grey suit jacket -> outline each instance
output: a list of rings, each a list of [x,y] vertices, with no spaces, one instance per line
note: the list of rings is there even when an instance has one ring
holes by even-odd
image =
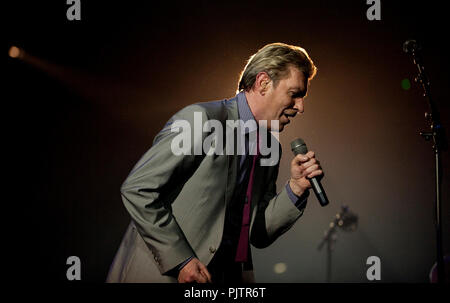
[[[171,150],[171,141],[178,134],[171,131],[171,124],[177,120],[185,120],[194,126],[194,112],[200,112],[204,123],[208,119],[218,119],[225,128],[225,121],[239,119],[236,97],[231,99],[190,105],[175,114],[155,138],[152,146],[137,163],[121,187],[122,200],[132,220],[125,234],[109,271],[107,282],[177,282],[177,279],[166,274],[190,256],[195,256],[205,265],[209,264],[222,239],[226,206],[233,194],[238,170],[238,157],[234,155],[193,155],[195,154],[175,156]],[[254,186],[251,204],[250,243],[257,248],[265,248],[291,227],[303,213],[303,209],[299,210],[291,201],[284,187],[280,193],[276,194],[276,181],[280,161],[274,166],[257,166],[255,170]],[[202,139],[209,134],[204,133]]]

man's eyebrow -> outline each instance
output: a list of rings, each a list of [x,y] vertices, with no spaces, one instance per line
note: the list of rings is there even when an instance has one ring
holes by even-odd
[[[297,95],[299,95],[303,97],[306,96],[306,90],[303,90],[299,87],[292,87],[287,90],[295,90],[294,94]]]

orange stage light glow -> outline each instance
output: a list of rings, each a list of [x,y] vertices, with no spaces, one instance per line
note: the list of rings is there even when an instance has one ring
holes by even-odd
[[[19,58],[21,55],[21,51],[18,47],[14,46],[11,46],[9,50],[9,56],[12,58]]]

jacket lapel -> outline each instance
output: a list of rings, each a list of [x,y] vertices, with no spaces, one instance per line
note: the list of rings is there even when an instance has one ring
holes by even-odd
[[[234,192],[235,187],[237,178],[238,166],[238,156],[236,151],[237,141],[237,128],[233,128],[233,134],[232,138],[234,141],[234,148],[235,146],[234,154],[230,155],[225,152],[225,154],[227,161],[227,170],[228,168],[227,177],[227,181],[225,195],[225,204],[227,204],[231,198]],[[225,105],[227,109],[228,113],[227,120],[231,120],[234,121],[238,120],[237,98],[235,97],[227,101],[225,101]],[[225,125],[225,134],[226,132],[226,123]]]

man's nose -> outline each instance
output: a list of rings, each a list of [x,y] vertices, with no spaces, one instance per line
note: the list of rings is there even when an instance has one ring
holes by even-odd
[[[299,98],[295,100],[295,103],[294,108],[298,110],[299,113],[303,113],[304,112],[303,99],[304,98]]]

